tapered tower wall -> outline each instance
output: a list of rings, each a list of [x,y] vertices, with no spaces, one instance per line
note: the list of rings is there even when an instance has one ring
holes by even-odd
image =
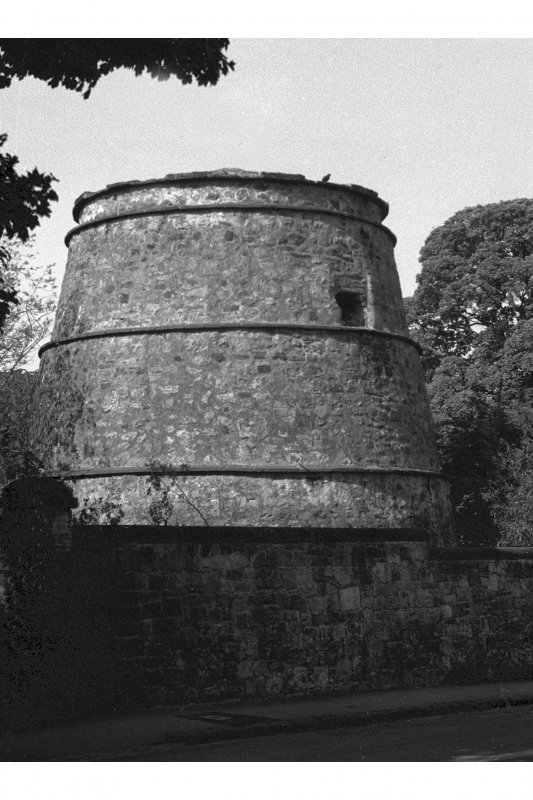
[[[115,185],[78,199],[74,214],[79,226],[68,234],[69,257],[51,342],[42,349],[40,416],[37,435],[47,469],[72,480],[82,508],[91,503],[121,508],[123,522],[145,523],[163,511],[174,524],[341,527],[427,527],[436,543],[452,543],[453,533],[447,481],[439,472],[432,426],[416,347],[408,336],[394,257],[394,235],[382,224],[388,207],[375,193],[360,187],[316,183],[297,176],[231,171],[170,176],[162,180]]]

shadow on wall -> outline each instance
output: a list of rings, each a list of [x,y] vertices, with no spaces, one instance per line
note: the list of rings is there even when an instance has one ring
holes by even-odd
[[[0,522],[0,586],[2,601],[0,605],[0,703],[2,710],[0,729],[4,732],[89,716],[113,709],[119,688],[121,675],[114,660],[115,612],[116,608],[112,567],[106,553],[94,554],[87,561],[82,555],[69,551],[69,512],[75,502],[70,491],[61,483],[52,479],[28,478],[13,482],[4,489]]]
[[[165,703],[183,706],[233,698],[272,698],[350,691],[531,678],[533,674],[533,549],[431,549],[424,531],[412,529],[343,529],[221,528],[154,526],[70,526],[71,492],[60,483],[49,479],[25,479],[9,485],[4,493],[1,537],[4,601],[0,616],[0,700],[7,711],[3,716],[4,732]]]

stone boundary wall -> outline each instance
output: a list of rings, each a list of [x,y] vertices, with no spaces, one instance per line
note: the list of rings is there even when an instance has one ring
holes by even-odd
[[[267,698],[336,692],[531,678],[533,671],[533,549],[431,549],[422,532],[414,530],[393,533],[342,529],[336,531],[210,528],[177,528],[130,526],[77,527],[73,528],[73,556],[90,574],[92,558],[97,560],[99,576],[104,562],[114,583],[113,608],[108,611],[113,619],[115,671],[129,704],[198,703],[235,698]]]

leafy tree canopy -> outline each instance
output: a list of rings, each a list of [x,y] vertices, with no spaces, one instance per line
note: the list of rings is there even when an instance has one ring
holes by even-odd
[[[405,303],[412,335],[424,348],[423,358],[442,467],[452,476],[452,493],[461,541],[472,544],[503,542],[515,544],[533,543],[533,533],[526,537],[527,524],[520,517],[520,508],[525,509],[524,498],[533,494],[533,467],[524,468],[533,449],[533,200],[520,199],[463,209],[429,235],[420,253],[421,269],[415,294]],[[515,501],[522,497],[522,506]]]
[[[195,79],[200,86],[215,85],[221,75],[227,75],[234,67],[234,62],[229,60],[225,53],[229,44],[229,39],[123,39],[0,39],[0,88],[9,87],[14,78],[22,79],[29,76],[45,81],[52,88],[59,86],[82,93],[86,99],[100,78],[119,68],[133,69],[137,76],[147,71],[154,79],[166,80],[173,75],[184,84],[189,84]]]
[[[45,265],[39,262],[33,251],[34,241],[32,236],[28,243],[13,242],[10,246],[10,260],[4,269],[3,276],[6,285],[17,294],[17,303],[11,310],[5,322],[0,341],[0,387],[8,381],[13,372],[34,365],[38,346],[49,336],[53,321],[53,316],[57,300],[57,292],[52,265]]]
[[[56,287],[51,265],[40,264],[33,252],[33,237],[25,244],[15,241],[10,244],[10,258],[3,275],[6,285],[17,292],[17,303],[11,310],[5,322],[0,341],[0,485],[18,476],[33,473],[38,467],[38,460],[33,452],[32,431],[35,409],[33,404],[37,383],[37,372],[26,372],[27,367],[35,368],[36,349],[50,333],[57,296]]]
[[[0,138],[0,306],[0,330],[11,308],[16,302],[16,290],[6,275],[7,266],[10,259],[9,241],[16,238],[24,242],[28,239],[30,233],[39,223],[39,218],[50,215],[50,204],[58,198],[51,185],[55,179],[53,175],[41,173],[35,169],[22,174],[17,171],[18,158],[6,152],[1,152],[8,136],[1,133]]]
[[[22,174],[17,172],[18,158],[6,152],[0,152],[0,236],[9,239],[17,238],[26,242],[30,233],[39,223],[39,218],[50,215],[50,203],[57,200],[57,195],[51,184],[56,180],[53,175],[40,173],[35,169]],[[7,134],[0,134],[0,148],[4,148],[7,138]],[[7,249],[4,243],[1,247],[0,251],[5,253]]]
[[[39,461],[33,452],[32,429],[35,410],[34,399],[38,384],[38,373],[21,370],[15,370],[9,374],[9,379],[0,371],[0,405],[2,409],[0,420],[0,488],[8,482],[23,475],[33,474],[39,470]]]
[[[468,356],[474,348],[485,348],[489,353],[499,350],[506,338],[514,332],[517,323],[533,316],[533,199],[518,199],[463,209],[430,234],[421,250],[420,259],[422,270],[417,279],[418,287],[408,305],[408,312],[414,335],[427,350],[426,365],[432,371],[444,355]]]
[[[476,371],[463,357],[449,356],[442,360],[427,388],[436,431],[438,452],[442,467],[451,477],[451,499],[454,507],[460,543],[478,545],[495,544],[501,535],[492,513],[491,494],[500,477],[499,463],[502,453],[506,451],[506,440],[514,437],[515,431],[503,412],[501,404],[495,401],[476,378]]]

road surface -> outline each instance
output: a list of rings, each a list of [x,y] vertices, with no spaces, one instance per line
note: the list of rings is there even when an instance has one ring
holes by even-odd
[[[533,706],[522,706],[504,709],[435,716],[385,723],[377,723],[361,727],[347,727],[298,733],[263,736],[199,745],[159,745],[141,752],[132,753],[120,760],[147,761],[343,761],[348,762],[375,761],[533,761]]]

